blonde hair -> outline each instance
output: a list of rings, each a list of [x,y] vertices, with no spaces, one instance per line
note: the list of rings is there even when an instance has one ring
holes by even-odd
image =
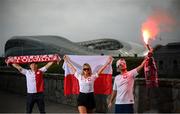
[[[89,68],[89,75],[91,76],[92,75],[92,71],[90,65],[88,63],[84,63],[82,69],[81,75],[84,75],[84,71],[83,70],[85,66]]]

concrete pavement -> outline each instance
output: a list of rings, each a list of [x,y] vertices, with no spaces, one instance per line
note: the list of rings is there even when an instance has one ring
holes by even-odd
[[[2,91],[0,89],[0,113],[25,113],[26,111],[26,96],[21,95],[13,93]],[[45,105],[46,113],[76,113],[78,112],[77,107],[75,107],[67,105],[60,104],[48,101],[45,101]],[[37,105],[35,104],[33,109],[33,113],[38,113],[39,111]]]

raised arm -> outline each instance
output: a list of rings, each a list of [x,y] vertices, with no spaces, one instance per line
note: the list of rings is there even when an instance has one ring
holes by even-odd
[[[69,57],[66,55],[63,57],[64,60],[67,64],[70,69],[71,67],[71,69],[73,73],[74,74],[77,70],[76,69],[72,64]]]
[[[147,60],[147,57],[145,57],[145,58],[141,64],[136,68],[138,73],[139,73],[141,69],[142,69],[144,65]]]
[[[98,70],[97,74],[101,74],[107,66],[111,63],[112,63],[113,57],[111,56],[110,55],[106,63]]]
[[[21,72],[23,68],[18,64],[13,64],[11,65],[15,68],[20,72]]]

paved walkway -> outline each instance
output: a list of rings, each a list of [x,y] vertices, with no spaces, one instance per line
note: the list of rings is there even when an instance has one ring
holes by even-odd
[[[24,113],[26,112],[25,108],[26,110],[26,96],[24,96],[16,94],[3,91],[0,91],[0,113]],[[46,113],[75,113],[79,112],[77,111],[77,107],[75,107],[67,105],[60,104],[52,102],[46,101],[45,103]],[[34,113],[38,113],[39,112],[37,106],[38,105],[34,105],[33,111]]]

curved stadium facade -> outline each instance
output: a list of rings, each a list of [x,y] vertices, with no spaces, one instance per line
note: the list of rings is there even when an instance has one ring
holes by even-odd
[[[62,56],[65,54],[74,55],[108,55],[119,56],[117,55],[126,56],[134,56],[134,54],[141,56],[143,55],[144,49],[142,46],[134,43],[126,42],[121,41],[113,39],[100,39],[87,41],[81,42],[73,42],[65,38],[57,36],[14,36],[6,42],[5,47],[5,56],[11,56],[30,55],[49,54],[57,53]]]

